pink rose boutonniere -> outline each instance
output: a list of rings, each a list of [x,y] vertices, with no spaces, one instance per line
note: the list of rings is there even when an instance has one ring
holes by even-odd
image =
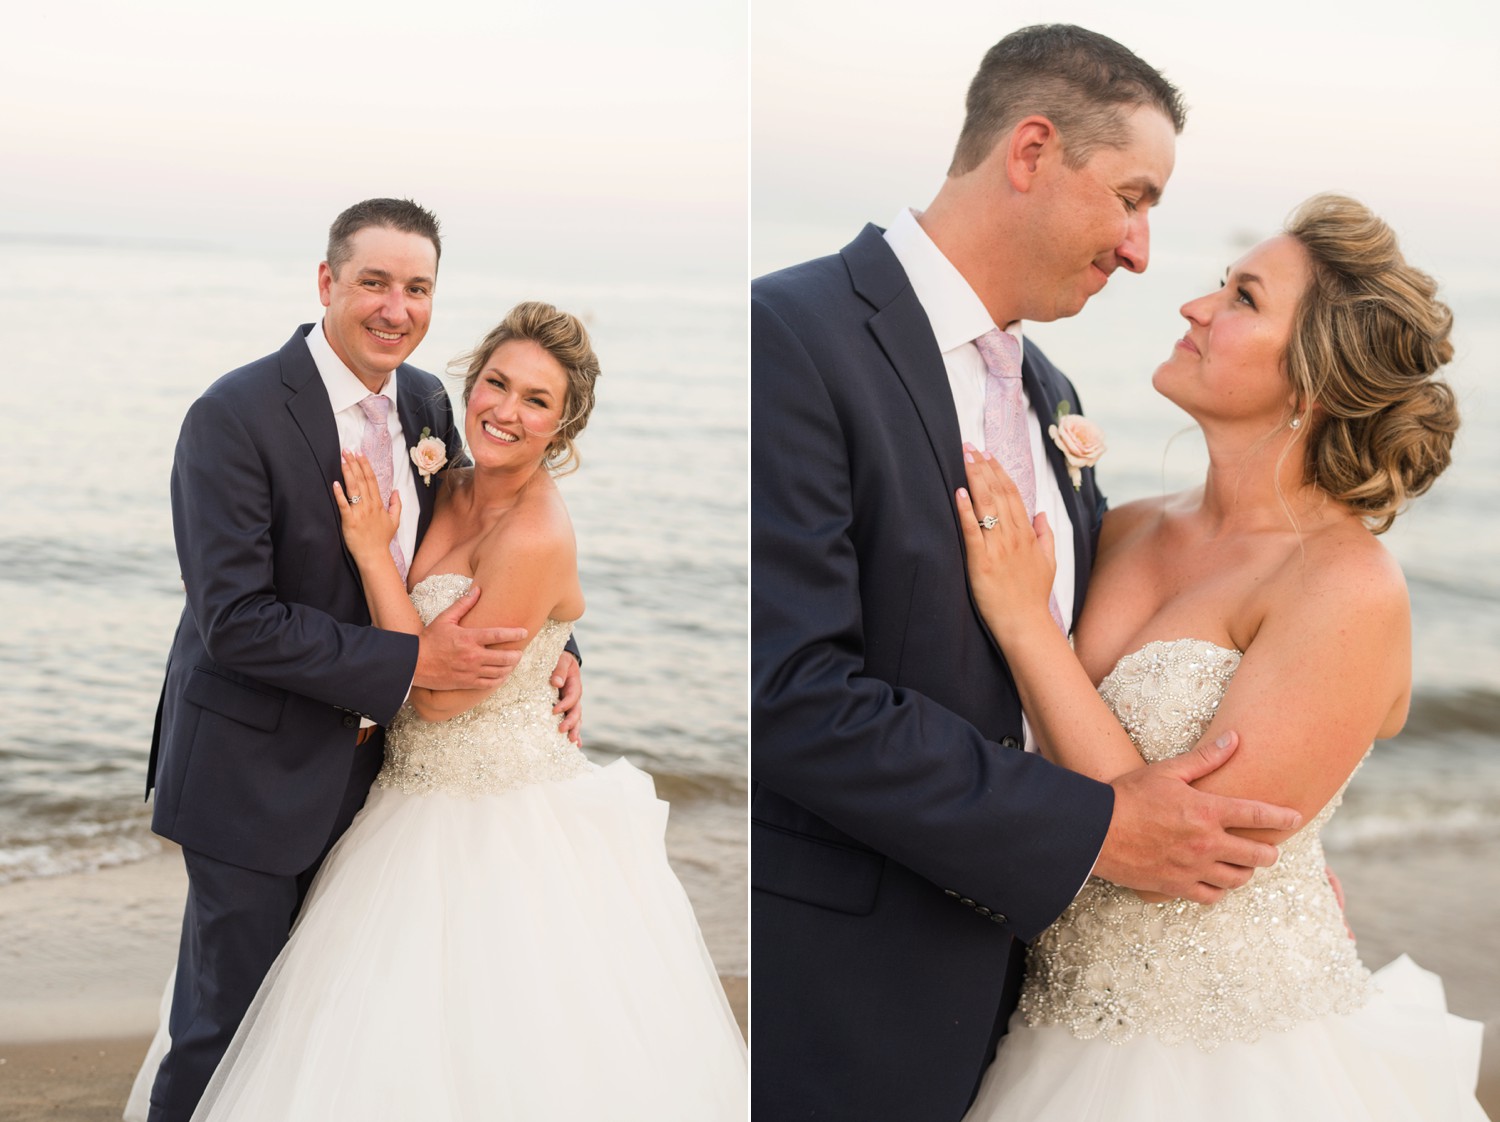
[[[447,462],[446,446],[443,441],[432,435],[429,427],[424,426],[418,441],[410,450],[410,458],[423,479],[424,485],[430,486],[432,476],[444,467]]]
[[[1081,489],[1081,469],[1094,467],[1107,448],[1102,432],[1098,425],[1080,415],[1072,414],[1069,402],[1063,401],[1058,406],[1053,424],[1048,429],[1049,436],[1064,455],[1075,491]]]

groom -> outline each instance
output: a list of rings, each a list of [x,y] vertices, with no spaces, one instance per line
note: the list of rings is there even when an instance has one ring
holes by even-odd
[[[752,297],[752,760],[752,918],[755,1118],[956,1122],[965,1112],[1017,998],[1022,945],[1054,921],[1092,872],[1124,885],[1207,901],[1242,883],[1276,851],[1226,833],[1228,828],[1296,821],[1289,811],[1201,794],[1187,784],[1226,760],[1232,743],[1098,784],[1021,750],[1026,733],[1014,684],[968,593],[954,493],[965,481],[962,445],[1003,429],[1005,378],[1019,361],[1018,438],[992,451],[1034,475],[1036,508],[1047,512],[1061,544],[1054,598],[1066,627],[1082,604],[1105,502],[1088,468],[1075,488],[1060,450],[1042,434],[1061,408],[1081,411],[1073,386],[1022,333],[1021,323],[1075,315],[1117,269],[1144,272],[1149,254],[1148,213],[1167,183],[1185,114],[1176,89],[1115,41],[1077,27],[1043,26],[1010,34],[988,52],[969,90],[966,119],[946,181],[925,213],[901,212],[886,232],[869,225],[843,252],[759,279]]]
[[[281,350],[221,377],[192,405],[183,423],[171,473],[174,534],[187,600],[169,657],[146,786],[157,789],[152,829],[182,846],[189,884],[170,1022],[171,1050],[161,1065],[151,1095],[150,1122],[187,1122],[260,982],[284,943],[314,872],[361,806],[382,760],[383,732],[413,685],[433,689],[492,688],[508,675],[520,655],[493,647],[525,637],[517,628],[467,629],[460,622],[481,594],[476,587],[416,637],[372,628],[354,562],[344,548],[331,484],[340,479],[340,448],[363,449],[403,503],[393,551],[404,573],[430,521],[442,477],[414,472],[408,449],[429,432],[446,444],[446,463],[462,456],[461,438],[442,382],[404,362],[424,337],[430,318],[441,245],[437,218],[410,200],[371,199],[349,208],[333,222],[318,282],[323,322],[300,326]],[[580,690],[576,657],[565,653],[553,682],[563,684],[564,729],[575,731]]]

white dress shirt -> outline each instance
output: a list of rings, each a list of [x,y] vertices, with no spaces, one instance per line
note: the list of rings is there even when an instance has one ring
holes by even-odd
[[[987,372],[974,340],[996,326],[975,291],[926,234],[910,209],[903,209],[885,234],[931,324],[945,366],[957,414],[961,439],[983,449],[983,414]],[[1076,564],[1072,546],[1072,524],[1062,490],[1047,458],[1044,427],[1023,387],[1023,397],[1027,404],[1038,513],[1044,512],[1062,548],[1055,551],[1057,566],[1053,589],[1065,625],[1072,629]],[[1021,323],[1015,322],[1003,327],[1021,342]]]

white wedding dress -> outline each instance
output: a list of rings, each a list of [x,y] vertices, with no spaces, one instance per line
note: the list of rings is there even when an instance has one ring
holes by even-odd
[[[603,768],[590,763],[557,729],[549,678],[571,629],[568,624],[548,621],[502,687],[474,708],[444,723],[429,723],[403,708],[386,735],[386,760],[364,808],[324,862],[295,926],[193,1117],[195,1122],[458,1122],[616,1120],[703,1122],[744,1118],[747,1095],[745,1048],[686,897],[666,860],[663,837],[667,813],[649,777],[621,759]],[[449,574],[425,578],[411,596],[427,622],[467,590],[471,578]]]
[[[1441,980],[1402,957],[1373,976],[1362,966],[1325,873],[1320,833],[1340,802],[1342,792],[1282,848],[1280,861],[1211,907],[1182,901],[1149,905],[1127,890],[1092,877],[1067,911],[1032,945],[1020,1004],[965,1122],[1266,1122],[1478,1122],[1486,1117],[1474,1097],[1483,1025],[1447,1014]],[[1239,663],[1240,654],[1197,639],[1153,643],[1123,658],[1098,688],[1148,763],[1189,750],[1207,727]]]

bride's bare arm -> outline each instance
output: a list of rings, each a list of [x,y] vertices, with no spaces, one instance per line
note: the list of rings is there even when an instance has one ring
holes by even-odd
[[[345,450],[342,455],[343,485],[334,483],[335,500],[339,509],[345,543],[357,565],[373,625],[382,629],[418,635],[423,631],[423,623],[407,593],[406,587],[390,552],[390,543],[399,528],[401,509],[400,493],[393,488],[388,506],[382,507],[375,473],[366,455]]]
[[[1055,572],[1052,532],[1041,515],[1035,530],[1013,483],[984,452],[966,451],[970,489],[957,497],[971,587],[977,607],[1004,654],[1015,681],[1022,707],[1045,758],[1106,783],[1142,766],[1143,761],[1116,718],[1101,699],[1061,630],[1049,614],[1048,600]],[[979,526],[975,509],[998,520],[990,529]]]
[[[1410,606],[1404,579],[1394,559],[1372,539],[1352,534],[1345,540],[1319,542],[1284,580],[1286,586],[1248,647],[1206,735],[1236,728],[1246,746],[1222,770],[1197,782],[1201,790],[1266,799],[1298,808],[1307,820],[1322,809],[1348,778],[1375,739],[1393,736],[1404,724],[1410,700],[1411,665]],[[1283,834],[1249,831],[1249,835],[1276,842]]]
[[[1200,743],[1212,743],[1233,729],[1241,745],[1228,762],[1193,783],[1198,790],[1294,808],[1307,822],[1329,801],[1376,737],[1393,735],[1404,720],[1410,681],[1409,605],[1399,567],[1369,536],[1355,531],[1316,543],[1279,580],[1266,614]],[[971,500],[961,493],[959,503],[973,594],[1015,677],[1024,710],[1049,759],[1107,782],[1142,765],[1139,756],[1045,609],[1052,570],[1052,539],[1043,517],[1034,532],[1011,482],[980,453],[970,468]],[[1294,830],[1236,830],[1274,845]],[[992,530],[982,530],[973,516],[974,506],[1000,520]]]
[[[363,453],[343,453],[344,484],[334,483],[334,497],[339,509],[345,542],[356,562],[374,627],[418,635],[419,651],[412,687],[446,692],[464,689],[487,692],[500,684],[515,666],[527,633],[513,629],[480,628],[468,616],[481,595],[479,582],[425,628],[409,596],[388,548],[400,520],[400,494],[392,491],[389,507],[381,507],[375,472]]]
[[[1094,872],[1154,900],[1179,896],[1201,903],[1215,903],[1226,890],[1246,884],[1254,869],[1275,863],[1276,848],[1258,839],[1235,836],[1247,827],[1270,827],[1291,833],[1303,820],[1292,808],[1195,790],[1195,783],[1237,755],[1237,740],[1210,741],[1177,758],[1145,765],[1116,719],[1102,701],[1046,608],[1054,570],[1051,535],[1043,517],[1034,532],[1015,489],[993,461],[968,453],[970,484],[979,511],[997,518],[991,530],[980,529],[967,492],[959,492],[958,502],[974,596],[1012,671],[1023,708],[1051,760],[1111,783],[1115,793],[1114,812]]]
[[[521,628],[527,636],[535,636],[550,618],[574,619],[582,614],[583,603],[576,576],[576,545],[561,500],[554,496],[508,515],[505,525],[482,540],[474,560],[475,582],[490,590],[470,612],[465,624],[476,627]],[[409,699],[420,715],[429,720],[443,720],[465,711],[493,692],[493,688],[458,690],[413,689]],[[505,649],[519,652],[527,641],[523,639],[503,645]]]

